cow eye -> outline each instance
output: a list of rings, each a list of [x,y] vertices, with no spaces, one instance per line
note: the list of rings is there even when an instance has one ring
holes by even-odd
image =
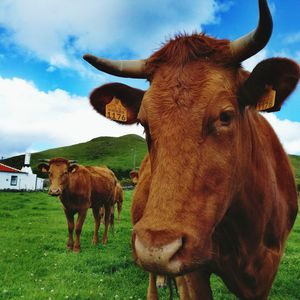
[[[221,124],[226,126],[230,124],[234,116],[234,112],[231,110],[227,110],[229,111],[224,111],[220,113],[219,119],[221,123]]]

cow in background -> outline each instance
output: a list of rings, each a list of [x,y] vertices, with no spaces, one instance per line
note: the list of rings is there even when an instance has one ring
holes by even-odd
[[[268,112],[278,111],[298,84],[300,73],[298,64],[286,58],[273,58],[262,61],[249,73],[241,68],[241,62],[254,55],[266,45],[272,33],[272,20],[266,0],[259,0],[260,19],[257,29],[234,41],[214,39],[204,34],[180,35],[171,40],[147,59],[131,61],[114,61],[85,54],[85,59],[98,69],[117,76],[148,79],[151,85],[146,92],[118,83],[107,84],[94,90],[90,97],[91,103],[99,113],[105,115],[105,108],[114,98],[119,99],[126,111],[122,119],[126,124],[141,123],[145,129],[149,153],[147,160],[139,174],[139,180],[134,194],[132,247],[135,260],[144,269],[155,274],[167,274],[178,277],[179,290],[182,299],[212,299],[210,277],[213,272],[220,276],[230,291],[241,299],[267,299],[285,248],[285,243],[294,223],[298,208],[295,180],[288,158],[278,138],[270,125],[257,109]],[[156,299],[158,294],[148,294],[148,299]]]
[[[76,252],[80,251],[80,237],[83,225],[89,208],[92,208],[95,224],[93,239],[93,244],[98,244],[98,235],[100,223],[100,208],[103,206],[105,210],[105,228],[102,240],[103,244],[107,243],[108,228],[111,220],[110,214],[114,199],[115,188],[117,183],[114,173],[106,167],[86,167],[64,158],[54,158],[49,160],[45,160],[38,165],[38,169],[43,172],[47,172],[49,177],[50,183],[48,194],[52,196],[58,196],[62,204],[67,219],[69,236],[67,243],[67,248]],[[73,237],[74,225],[74,215],[78,212],[78,218],[75,227],[76,238],[74,243]]]
[[[114,194],[114,199],[111,207],[110,222],[112,231],[114,232],[114,222],[115,216],[114,218],[115,205],[117,205],[118,217],[118,221],[120,220],[120,216],[122,208],[123,203],[124,195],[123,189],[120,183],[117,181]],[[104,220],[105,213],[105,209],[103,205],[100,209],[100,220]]]
[[[139,175],[139,171],[137,170],[131,170],[129,174],[132,182],[134,186],[138,183]]]

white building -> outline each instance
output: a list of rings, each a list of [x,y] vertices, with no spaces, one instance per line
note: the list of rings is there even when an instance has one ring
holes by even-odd
[[[26,152],[25,159],[25,163],[21,170],[16,169],[6,165],[0,163],[0,190],[43,190],[43,185],[44,179],[38,178],[36,174],[33,174],[30,165],[30,154]]]

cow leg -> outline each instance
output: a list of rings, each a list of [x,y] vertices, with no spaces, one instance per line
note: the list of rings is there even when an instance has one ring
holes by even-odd
[[[176,284],[178,292],[179,295],[181,300],[190,300],[188,287],[187,284],[186,280],[185,280],[184,276],[180,276],[176,277]]]
[[[74,223],[74,213],[75,212],[66,210],[64,211],[67,219],[68,229],[68,234],[67,247],[69,250],[73,250],[74,243],[73,239]]]
[[[118,216],[118,221],[120,221],[120,216],[122,208],[122,204],[123,204],[121,200],[119,200],[118,202],[117,200],[117,204]]]
[[[107,240],[108,230],[111,218],[111,206],[109,204],[106,204],[104,205],[105,211],[104,217],[105,221],[105,228],[102,240],[102,243],[105,244],[107,243]]]
[[[149,280],[147,294],[147,300],[158,300],[158,294],[156,284],[156,275],[153,273],[149,273]]]
[[[114,210],[115,208],[114,203],[111,207],[110,212],[111,210],[110,219],[110,224],[113,235],[114,233],[114,218],[115,220],[114,214]]]
[[[80,250],[80,236],[82,229],[83,224],[85,220],[87,213],[87,209],[83,209],[85,210],[80,210],[78,213],[78,218],[76,224],[75,230],[76,236],[76,238],[73,250],[75,252],[79,252]]]
[[[97,245],[99,241],[98,239],[98,235],[100,223],[100,208],[98,207],[94,207],[92,208],[94,219],[94,224],[95,224],[93,240],[92,239],[92,244],[96,245],[96,243]]]

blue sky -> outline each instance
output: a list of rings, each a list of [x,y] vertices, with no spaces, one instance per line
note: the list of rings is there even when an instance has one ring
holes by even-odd
[[[131,59],[146,58],[166,40],[179,32],[203,31],[217,38],[235,39],[254,29],[258,19],[258,5],[256,1],[242,0],[190,0],[186,1],[158,0],[78,0],[74,1],[64,0],[41,1],[29,0],[0,0],[0,156],[6,157],[27,151],[37,151],[86,141],[98,136],[108,135],[115,136],[131,133],[142,134],[143,130],[135,125],[131,126],[116,125],[95,113],[89,105],[87,98],[92,89],[107,82],[123,82],[135,87],[146,89],[148,84],[143,80],[118,78],[95,70],[82,60],[82,55],[88,52],[105,57],[120,59]],[[262,59],[275,56],[285,56],[300,62],[300,25],[299,18],[300,0],[290,0],[288,4],[281,0],[269,0],[274,22],[273,34],[266,48],[244,63],[244,67],[250,70]],[[290,153],[300,154],[300,90],[299,87],[279,113],[267,115],[268,119],[274,127],[286,149]]]

